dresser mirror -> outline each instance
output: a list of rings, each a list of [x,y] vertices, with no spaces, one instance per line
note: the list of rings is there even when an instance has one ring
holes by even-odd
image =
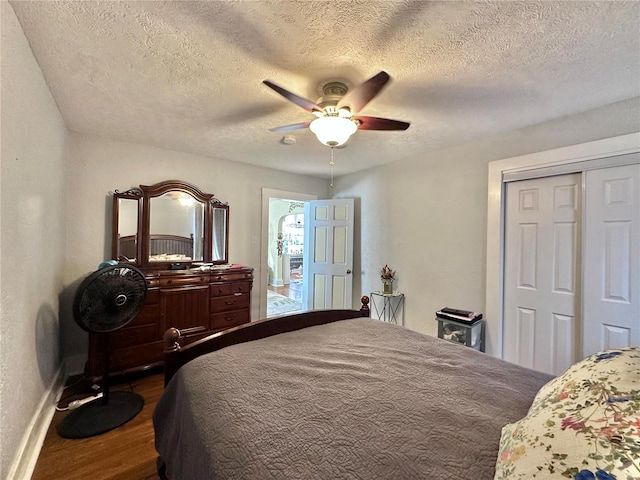
[[[228,233],[227,220],[228,206],[217,206],[213,208],[213,225],[212,248],[212,261],[214,262],[226,259],[227,257],[227,231]]]
[[[193,262],[203,263],[224,264],[228,263],[228,219],[229,207],[210,194],[204,193],[192,184],[176,180],[170,180],[149,186],[143,185],[123,193],[116,191],[113,201],[113,222],[112,249],[113,257],[120,261],[128,261],[140,267],[155,268],[186,268]]]
[[[199,201],[189,193],[174,191],[170,191],[159,196],[149,198],[149,234],[148,245],[149,251],[148,262],[180,262],[203,261],[204,257],[203,248],[205,202]]]
[[[126,192],[120,192],[116,191],[113,196],[113,204],[112,257],[119,260],[135,263],[138,261],[138,232],[140,229],[141,212],[142,202],[141,204],[142,192],[140,189],[132,189]]]

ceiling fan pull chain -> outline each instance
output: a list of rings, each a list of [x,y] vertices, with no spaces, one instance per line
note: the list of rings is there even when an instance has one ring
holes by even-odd
[[[330,187],[333,188],[334,188],[333,180],[334,178],[334,147],[329,147],[331,148],[330,163],[329,163],[331,167],[331,180]]]

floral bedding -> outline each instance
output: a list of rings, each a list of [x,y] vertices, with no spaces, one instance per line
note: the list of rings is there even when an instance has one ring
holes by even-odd
[[[640,479],[640,349],[635,347],[607,351],[595,354],[578,363],[540,389],[526,417],[503,428],[497,462],[495,479],[572,478],[579,480],[625,480]]]

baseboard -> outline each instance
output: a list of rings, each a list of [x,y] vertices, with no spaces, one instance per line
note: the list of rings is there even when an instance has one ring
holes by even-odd
[[[55,412],[55,406],[62,393],[66,376],[65,362],[63,362],[57,372],[48,391],[45,392],[39,405],[22,439],[11,466],[6,480],[26,480],[31,478],[34,470],[45,438]]]

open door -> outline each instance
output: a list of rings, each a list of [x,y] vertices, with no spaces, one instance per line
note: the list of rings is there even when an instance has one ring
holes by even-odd
[[[305,235],[303,273],[305,280],[305,288],[303,292],[303,304],[307,310],[320,309],[352,309],[353,236],[354,220],[354,199],[337,199],[312,201],[305,204]]]
[[[284,199],[303,202],[311,201],[317,199],[316,195],[305,194],[301,193],[263,188],[262,191],[262,204],[261,253],[261,266],[259,278],[259,282],[260,288],[254,287],[255,295],[259,295],[259,301],[252,301],[252,319],[267,318],[267,313],[269,276],[271,256],[275,255],[271,251],[271,241],[269,236],[271,220],[270,219],[270,199]],[[250,242],[257,243],[257,238],[253,235]]]

